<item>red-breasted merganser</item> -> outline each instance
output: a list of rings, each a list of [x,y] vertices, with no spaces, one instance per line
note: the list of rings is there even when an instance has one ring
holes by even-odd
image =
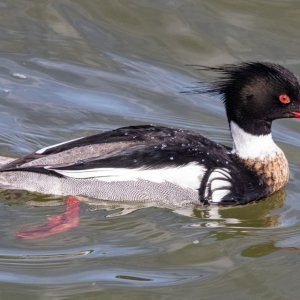
[[[81,195],[105,200],[154,202],[165,205],[184,206],[190,204],[208,204],[231,205],[243,204],[260,199],[279,190],[287,183],[289,175],[288,163],[282,150],[274,143],[271,133],[272,120],[283,118],[300,118],[300,90],[298,81],[292,73],[282,66],[270,63],[252,62],[207,69],[219,72],[221,77],[206,91],[219,94],[223,98],[233,141],[233,149],[221,145],[191,131],[148,125],[126,127],[46,147],[24,157],[2,166],[0,170],[0,185],[7,188],[20,189],[50,194],[65,195]]]

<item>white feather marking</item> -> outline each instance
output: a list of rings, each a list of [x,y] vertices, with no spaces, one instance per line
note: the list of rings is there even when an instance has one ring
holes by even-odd
[[[273,140],[271,133],[266,135],[261,135],[257,136],[246,132],[235,123],[236,122],[230,121],[231,132],[234,144],[233,148],[233,152],[243,159],[262,159],[268,156],[274,156],[278,154],[282,153],[282,150],[277,146]]]
[[[229,182],[230,178],[229,170],[225,168],[218,168],[220,169],[215,169],[210,175],[208,179],[208,183],[205,191],[205,195],[207,198],[209,192],[208,188],[210,185],[211,193],[212,191],[211,199],[208,201],[212,203],[217,203],[221,201],[223,197],[230,193],[230,188],[232,185],[230,181]]]
[[[145,169],[141,168],[137,169],[117,168],[101,168],[81,170],[57,170],[47,166],[47,169],[50,169],[62,175],[68,177],[85,179],[83,178],[96,178],[99,180],[107,182],[130,181],[136,181],[140,179],[158,183],[169,182],[177,185],[184,188],[199,189],[201,180],[206,170],[204,167],[195,163],[190,163],[184,166],[161,168],[163,169]]]
[[[63,145],[74,141],[82,139],[84,137],[79,137],[81,138],[78,138],[70,140],[56,144],[49,146],[43,148],[35,152],[37,154],[42,154],[46,151],[52,148],[56,148],[55,147]]]

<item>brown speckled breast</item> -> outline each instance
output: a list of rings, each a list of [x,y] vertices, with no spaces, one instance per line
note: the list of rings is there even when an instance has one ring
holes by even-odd
[[[279,190],[287,184],[289,177],[289,171],[287,159],[283,153],[279,153],[275,156],[268,156],[261,160],[253,159],[241,159],[247,166],[261,177],[267,188],[267,194],[271,194]]]

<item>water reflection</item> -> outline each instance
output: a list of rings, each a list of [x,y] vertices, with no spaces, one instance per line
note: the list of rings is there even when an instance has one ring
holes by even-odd
[[[274,241],[269,241],[263,243],[252,245],[244,249],[243,250],[241,253],[242,256],[247,257],[251,257],[255,258],[265,256],[270,254],[274,252],[279,250],[280,248],[275,246],[275,245]]]
[[[225,208],[211,207],[207,209],[199,209],[195,208],[193,212],[196,217],[206,220],[208,220],[207,227],[221,227],[250,228],[257,228],[276,227],[281,225],[280,215],[279,211],[273,212],[283,207],[284,203],[285,196],[285,192],[281,190],[274,194],[260,201],[252,203],[248,205],[231,207]]]
[[[222,103],[217,99],[179,94],[195,82],[209,80],[209,75],[187,68],[184,64],[205,64],[210,66],[244,60],[264,60],[282,63],[300,75],[299,50],[299,4],[295,1],[200,1],[196,0],[148,1],[99,1],[67,0],[39,1],[3,0],[0,4],[1,11],[0,78],[0,155],[18,156],[47,145],[113,128],[140,123],[153,123],[192,129],[220,142],[230,144],[230,137]],[[299,123],[288,120],[274,123],[274,138],[279,140],[291,163],[291,179],[284,196],[281,192],[263,201],[242,207],[176,210],[141,206],[134,208],[121,204],[114,206],[101,206],[88,200],[81,204],[81,226],[70,231],[41,240],[27,241],[16,239],[14,233],[22,227],[40,224],[50,215],[62,213],[64,203],[61,197],[40,195],[19,191],[0,191],[0,281],[1,299],[121,299],[192,299],[299,299],[299,281],[300,210],[299,201]]]
[[[285,192],[281,190],[270,196],[262,200],[242,206],[226,207],[211,206],[207,207],[195,206],[197,207],[171,209],[178,214],[201,219],[206,227],[233,227],[258,228],[277,227],[282,225],[281,212],[279,209],[283,208],[284,202],[286,196]],[[1,203],[14,206],[17,205],[50,206],[64,205],[64,197],[47,195],[20,190],[0,190],[0,195]],[[84,197],[77,197],[83,202],[88,204],[90,211],[104,210],[108,211],[106,217],[122,216],[147,207],[158,206],[154,203],[139,203],[102,201],[95,199]]]

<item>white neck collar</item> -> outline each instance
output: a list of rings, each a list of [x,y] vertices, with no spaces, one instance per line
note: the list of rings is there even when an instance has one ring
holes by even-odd
[[[234,153],[243,159],[262,159],[268,156],[275,156],[283,151],[277,146],[273,140],[271,133],[266,135],[261,135],[257,136],[246,132],[241,128],[232,120],[230,123],[231,132],[233,140],[233,148],[232,152]]]

